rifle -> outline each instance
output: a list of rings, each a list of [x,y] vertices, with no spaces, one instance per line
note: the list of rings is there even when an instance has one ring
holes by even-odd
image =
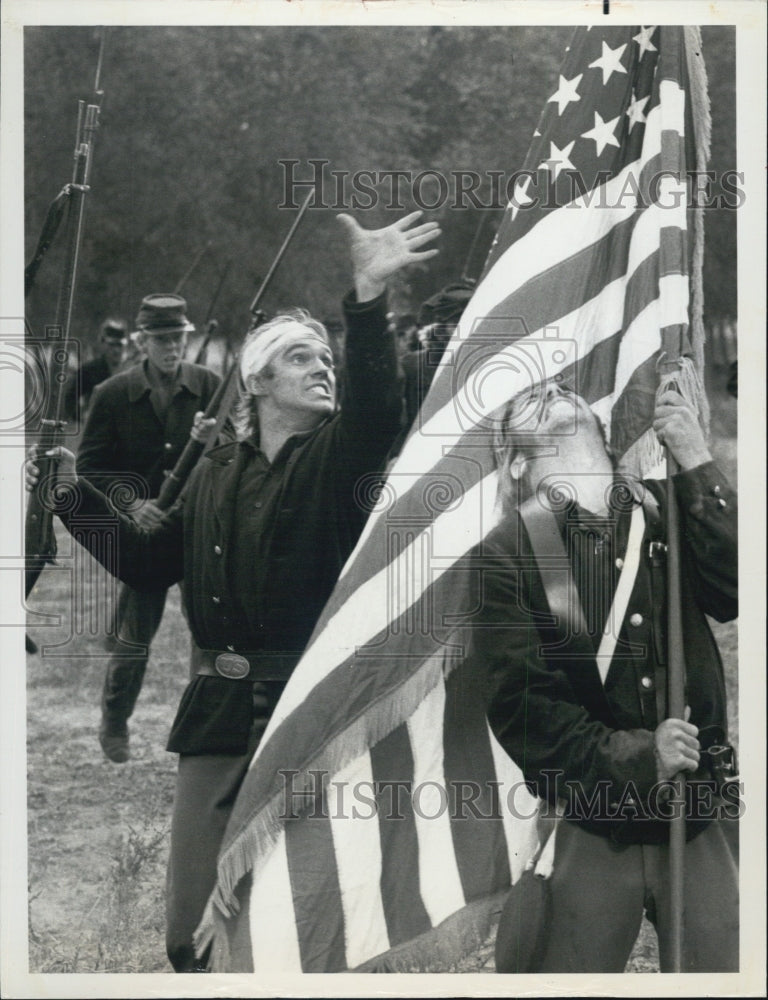
[[[29,498],[25,522],[25,593],[28,597],[45,565],[55,561],[56,545],[52,517],[57,498],[54,485],[57,460],[46,454],[58,446],[64,425],[63,418],[64,390],[68,369],[68,348],[74,304],[78,261],[83,232],[85,201],[90,173],[94,136],[99,124],[100,106],[103,93],[99,86],[105,38],[102,34],[96,77],[94,103],[78,102],[78,109],[72,181],[67,185],[66,250],[56,311],[56,323],[48,329],[51,352],[48,387],[49,393],[45,416],[41,421],[37,463],[40,473],[38,485]]]
[[[210,401],[203,415],[203,419],[216,418],[216,424],[211,430],[207,442],[198,441],[191,435],[173,470],[167,475],[155,504],[160,510],[168,510],[178,498],[196,464],[209,442],[215,440],[228,414],[238,389],[239,355],[238,355]],[[292,239],[308,208],[314,192],[309,192],[259,288],[249,308],[251,322],[248,333],[257,328],[264,319],[264,315],[258,307]]]
[[[485,214],[481,213],[479,221],[477,226],[462,269],[461,279],[465,281],[475,281],[475,279],[471,279],[468,274],[469,268],[471,263],[483,228],[485,223]]]
[[[197,267],[200,261],[211,245],[212,241],[209,240],[201,247],[187,270],[174,288],[174,294],[180,294],[181,290]]]
[[[206,332],[203,340],[194,358],[194,363],[199,364],[203,364],[203,360],[205,353],[214,333],[218,326],[217,322],[213,317],[215,306],[232,265],[232,259],[230,258],[225,265],[210,303],[205,317],[204,324]]]

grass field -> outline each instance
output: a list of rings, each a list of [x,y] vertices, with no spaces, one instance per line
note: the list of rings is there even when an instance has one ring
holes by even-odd
[[[29,631],[43,653],[27,657],[28,727],[28,796],[30,972],[170,972],[164,952],[164,882],[176,758],[164,750],[167,734],[187,678],[188,634],[180,609],[178,588],[173,588],[153,651],[145,683],[131,726],[131,761],[117,766],[103,759],[97,740],[100,691],[106,659],[96,634],[71,635],[68,612],[61,627],[44,626],[31,617]],[[35,613],[61,614],[70,604],[69,573],[61,570],[46,570],[28,604]],[[735,401],[724,399],[713,413],[714,451],[735,483]],[[733,623],[714,626],[726,666],[732,738],[737,739],[737,629]],[[658,970],[655,934],[645,923],[628,966],[629,971],[649,972]],[[483,947],[445,972],[493,972],[492,938]],[[71,551],[70,538],[57,526],[63,567]],[[97,586],[90,586],[84,594],[86,621]]]

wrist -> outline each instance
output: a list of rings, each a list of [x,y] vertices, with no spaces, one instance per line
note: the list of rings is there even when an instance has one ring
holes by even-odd
[[[707,447],[704,446],[700,448],[688,450],[681,454],[674,456],[679,466],[682,471],[688,471],[712,461],[712,455]]]
[[[359,303],[368,302],[379,297],[386,289],[386,281],[363,274],[355,275],[355,291]]]

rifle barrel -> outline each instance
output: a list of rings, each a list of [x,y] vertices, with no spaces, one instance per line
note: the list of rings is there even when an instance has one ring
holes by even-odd
[[[168,510],[180,495],[190,474],[206,447],[205,443],[190,437],[174,468],[167,476],[155,504],[162,510]],[[237,377],[239,373],[239,353],[210,401],[203,415],[204,419],[217,418],[217,427],[212,430],[212,437],[226,418],[237,391]],[[258,290],[249,310],[252,318],[256,318],[258,306],[306,211],[314,192],[310,192],[301,207],[266,276]]]
[[[187,270],[174,288],[174,294],[180,294],[181,290],[197,267],[203,256],[211,245],[212,241],[209,240],[201,247]]]
[[[47,330],[51,349],[46,410],[40,427],[38,464],[39,484],[29,498],[25,520],[25,556],[27,561],[26,590],[28,595],[45,563],[55,561],[56,543],[52,522],[51,487],[57,459],[45,455],[58,445],[61,433],[65,385],[68,368],[68,349],[75,298],[77,270],[83,231],[85,198],[88,188],[93,140],[98,125],[99,105],[78,101],[78,109],[72,181],[69,186],[66,250],[57,304],[55,325]]]
[[[259,305],[289,245],[309,206],[310,201],[314,195],[314,191],[310,191],[301,206],[293,223],[258,290],[250,306],[249,311],[252,317],[256,314]]]

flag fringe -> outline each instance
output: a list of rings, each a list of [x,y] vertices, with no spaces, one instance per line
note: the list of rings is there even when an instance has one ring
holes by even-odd
[[[464,957],[487,941],[497,923],[509,888],[471,902],[430,930],[369,960],[352,970],[356,973],[405,973],[422,972],[426,973],[456,971],[455,966]]]
[[[312,769],[333,775],[389,734],[409,717],[439,681],[459,665],[462,657],[446,647],[427,659],[412,676],[378,702],[373,712],[366,712],[325,745],[292,779],[291,791],[294,796],[315,790],[315,777],[309,773]],[[248,872],[253,872],[255,880],[259,869],[254,867],[254,858],[265,859],[278,840],[284,824],[286,803],[284,793],[276,793],[262,809],[251,818],[234,840],[223,849],[219,857],[217,882],[195,934],[195,948],[199,958],[210,943],[214,954],[227,947],[225,919],[239,910],[236,894],[237,885]]]
[[[710,154],[711,140],[711,115],[705,63],[703,58],[701,32],[699,26],[686,26],[684,30],[686,58],[690,85],[691,110],[696,154],[696,171],[702,174],[706,169]],[[704,242],[704,209],[698,206],[693,208],[693,248],[691,268],[690,335],[695,366],[703,383],[705,332],[703,319],[704,305],[703,276]],[[705,432],[709,429],[710,412],[706,393],[700,391],[696,399],[699,417]]]
[[[626,475],[636,478],[642,478],[662,463],[664,455],[664,451],[653,429],[650,428],[642,433],[639,438],[630,445],[621,457],[618,464],[618,471]]]

